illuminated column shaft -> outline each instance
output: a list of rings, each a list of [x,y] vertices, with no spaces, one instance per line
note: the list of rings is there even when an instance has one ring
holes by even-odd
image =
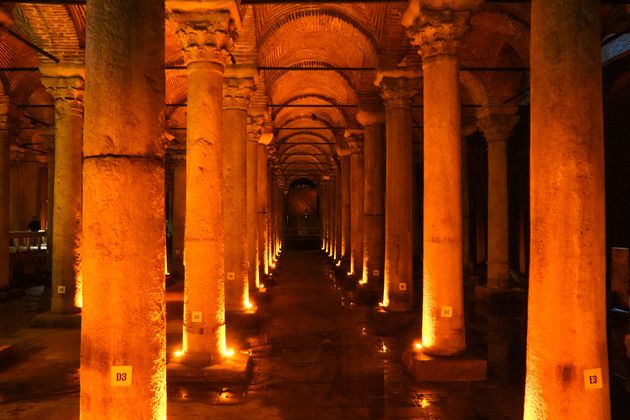
[[[439,11],[424,9],[414,22],[409,32],[413,45],[418,46],[421,55],[424,79],[424,200],[423,253],[423,299],[422,338],[426,353],[447,356],[462,354],[465,350],[464,308],[463,299],[462,173],[462,149],[458,51],[462,36],[468,28],[469,11],[459,11],[446,8]]]
[[[45,136],[47,144],[47,156],[48,160],[47,171],[47,201],[46,224],[45,223],[46,235],[47,261],[47,269],[52,272],[53,228],[54,202],[54,167],[55,169],[54,160],[54,132],[51,134],[46,134]]]
[[[183,343],[183,362],[192,365],[208,365],[222,361],[226,343],[225,308],[223,190],[223,73],[231,41],[227,36],[230,14],[227,10],[174,10],[170,11],[169,18],[177,27],[176,34],[182,46],[188,74],[186,165],[186,187],[184,255],[185,273]],[[184,7],[181,2],[174,2],[177,6]],[[190,2],[191,8],[197,2]]]
[[[75,313],[81,309],[81,254],[82,220],[82,154],[83,132],[83,92],[84,84],[82,68],[60,67],[42,67],[43,74],[42,81],[55,100],[55,127],[54,204],[53,217],[55,221],[52,234],[54,246],[52,253],[52,281],[51,312],[61,314]]]
[[[487,288],[505,288],[509,286],[510,276],[509,268],[508,199],[507,166],[507,142],[514,127],[518,121],[518,117],[514,115],[507,115],[493,114],[480,119],[477,123],[486,138],[488,146],[488,195],[487,262]]]
[[[531,224],[526,386],[524,419],[610,419],[609,383],[606,336],[606,286],[604,152],[599,20],[600,8],[598,1],[534,0],[532,4],[532,17],[531,60],[531,121],[530,170]],[[601,369],[600,377],[592,369]]]
[[[350,155],[341,157],[341,161],[342,191],[341,189],[342,207],[341,209],[342,213],[342,258],[345,262],[349,262],[351,255],[351,193],[350,189],[351,179],[351,168]]]
[[[173,265],[170,273],[177,278],[183,278],[185,270],[184,267],[184,239],[185,225],[186,203],[186,163],[184,159],[179,159],[174,162],[173,172],[174,174],[172,232],[173,230],[172,239]]]
[[[268,237],[268,202],[269,188],[266,144],[259,143],[256,147],[256,157],[257,161],[256,166],[257,173],[256,177],[257,181],[256,197],[257,211],[258,237],[258,246],[259,260],[261,264],[260,271],[265,275],[269,275]]]
[[[164,419],[166,415],[166,353],[164,277],[165,237],[163,136],[165,86],[164,75],[164,2],[155,0],[93,0],[87,5],[87,27],[86,64],[85,117],[83,156],[83,223],[82,268],[84,279],[81,339],[80,392],[81,419]],[[116,373],[116,367],[127,366],[126,383]],[[61,224],[57,217],[54,225]],[[133,25],[120,25],[132,21]],[[57,240],[55,247],[63,245]]]
[[[9,134],[8,130],[9,126],[8,122],[9,116],[9,96],[4,95],[0,95],[0,289],[5,289],[9,287],[10,273],[9,248],[10,192],[9,173],[10,175],[10,149]]]
[[[363,134],[356,134],[351,136],[349,140],[352,150],[352,154],[350,155],[351,201],[351,260],[350,271],[357,279],[362,280],[363,230],[364,190],[364,168],[363,145]]]
[[[253,78],[226,77],[224,87],[223,161],[224,187],[224,234],[226,283],[225,287],[226,311],[242,311],[249,302],[249,295],[247,234],[247,110],[253,86]]]
[[[383,277],[384,241],[385,232],[384,223],[385,153],[385,147],[381,124],[385,121],[384,113],[359,111],[356,118],[364,127],[364,213],[363,256],[363,273],[362,282],[375,289]]]
[[[259,259],[258,244],[258,222],[257,199],[257,156],[258,142],[262,130],[263,116],[248,116],[247,137],[247,258],[249,287],[257,289],[260,285],[259,272],[260,274],[259,266],[263,260]]]
[[[385,237],[384,284],[383,305],[392,311],[407,311],[412,309],[413,284],[412,279],[413,260],[412,227],[412,139],[410,107],[412,98],[417,92],[417,79],[398,78],[384,78],[381,82],[381,88],[386,108],[386,180],[387,190],[385,202]]]
[[[327,249],[327,253],[330,257],[334,258],[335,250],[335,211],[336,189],[336,183],[337,181],[335,177],[331,177],[328,188],[328,201],[327,208],[328,226]]]
[[[342,186],[343,184],[341,167],[337,171],[335,187],[335,240],[335,260],[340,261],[342,257],[343,253],[342,248],[343,231],[342,222]]]

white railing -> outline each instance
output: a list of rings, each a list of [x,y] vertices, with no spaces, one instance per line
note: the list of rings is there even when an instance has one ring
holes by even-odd
[[[9,253],[29,252],[33,252],[45,250],[47,249],[46,238],[47,233],[44,229],[37,232],[27,231],[9,231]]]

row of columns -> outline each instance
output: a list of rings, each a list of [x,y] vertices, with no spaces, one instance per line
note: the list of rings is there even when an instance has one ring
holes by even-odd
[[[52,267],[66,287],[56,306],[73,310],[76,292],[66,276],[77,276],[77,266],[88,280],[83,287],[81,410],[85,418],[163,418],[166,413],[165,366],[163,110],[157,104],[164,102],[164,6],[156,0],[103,0],[90,3],[87,16],[89,38],[86,53],[86,84],[82,182],[56,182],[76,167],[64,165],[66,149],[74,149],[80,138],[80,88],[70,74],[46,83],[56,100],[55,190],[70,189],[67,195],[55,195],[55,247],[73,256]],[[603,140],[596,3],[580,1],[551,0],[532,4],[532,49],[543,52],[532,59],[532,242],[525,418],[609,418],[605,328]],[[228,262],[224,226],[224,146],[228,134],[246,143],[243,107],[233,106],[224,115],[223,76],[235,14],[228,9],[210,10],[196,2],[179,2],[169,11],[184,49],[189,81],[186,185],[184,353],[187,363],[206,364],[222,359],[225,349],[225,285]],[[424,257],[423,344],[429,354],[456,355],[465,349],[462,294],[461,153],[458,46],[467,24],[469,9],[479,2],[460,2],[459,6],[437,11],[425,8],[413,14],[417,1],[411,3],[411,33],[423,59],[424,97]],[[412,292],[411,265],[411,85],[417,83],[413,77],[385,77],[381,82],[386,108],[386,180],[383,264],[385,288],[382,304],[393,310],[409,308]],[[350,259],[354,272],[380,258],[366,249],[381,249],[379,244],[352,245],[351,202],[364,207],[363,216],[355,216],[356,224],[377,231],[368,221],[383,216],[376,204],[352,198],[352,156],[342,157],[341,172],[331,184],[342,204],[330,210],[329,248],[337,257]],[[280,249],[285,187],[270,183],[270,209],[258,202],[258,219],[271,215],[269,236],[266,259],[271,265]],[[479,124],[489,140],[489,172],[505,174],[505,131],[495,135],[483,121]],[[506,256],[499,251],[488,258],[492,266],[492,287],[506,284]],[[134,375],[132,388],[111,388],[111,373],[122,367]],[[505,236],[505,212],[501,210],[489,229],[489,242],[500,243]],[[505,205],[505,182],[491,176],[489,202]],[[234,281],[247,287],[247,251],[234,264]],[[364,137],[364,165],[377,165],[365,156],[378,134],[368,124]],[[0,125],[0,154],[7,154],[6,126]],[[238,133],[224,130],[223,118],[240,122]],[[143,226],[143,241],[135,240],[136,232],[127,226]],[[0,100],[0,124],[6,123],[5,102]],[[565,352],[561,343],[575,342],[576,352]],[[240,196],[237,211],[247,208],[247,199]],[[553,325],[580,325],[580,329],[557,329]],[[555,47],[560,41],[571,47],[562,53]],[[136,25],[117,25],[134,15]],[[243,164],[233,169],[247,179]],[[237,245],[246,251],[247,233]],[[557,238],[556,228],[560,227],[566,239]],[[76,244],[82,242],[83,254],[78,256]],[[503,126],[515,124],[512,116]],[[561,53],[562,60],[549,60]]]

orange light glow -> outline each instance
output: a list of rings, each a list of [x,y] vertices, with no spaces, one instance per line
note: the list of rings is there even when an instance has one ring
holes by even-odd
[[[179,359],[180,358],[184,355],[183,349],[182,351],[181,349],[179,350],[174,351],[173,355],[174,357]]]
[[[83,304],[82,280],[82,274],[81,269],[77,270],[76,281],[76,287],[74,299],[74,304],[76,308],[82,308]]]
[[[423,345],[422,342],[419,341],[415,341],[413,347],[414,345],[414,350],[419,351],[423,349]]]
[[[232,357],[234,354],[235,353],[233,349],[229,348],[226,348],[224,352],[224,356],[227,357]]]

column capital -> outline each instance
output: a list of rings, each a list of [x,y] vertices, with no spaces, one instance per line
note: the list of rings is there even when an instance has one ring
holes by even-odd
[[[386,109],[399,108],[406,108],[410,107],[414,96],[419,92],[421,85],[421,80],[416,73],[405,71],[403,72],[378,72],[375,84],[380,87],[381,95],[385,103]]]
[[[519,120],[518,115],[510,114],[491,114],[477,120],[477,126],[486,139],[487,143],[507,142],[514,128],[517,124]]]
[[[7,95],[0,95],[0,131],[7,132],[9,125],[9,109],[10,97]]]
[[[55,101],[57,114],[61,110],[59,105],[72,109],[79,112],[83,111],[83,98],[85,81],[84,78],[84,73],[82,68],[77,68],[50,66],[52,67],[40,67],[42,74],[41,81],[45,88],[53,97]]]
[[[259,140],[262,134],[264,122],[264,115],[248,115],[247,120],[247,141],[250,142],[258,143]]]
[[[375,125],[383,124],[385,121],[385,114],[382,106],[374,105],[370,106],[361,106],[356,116],[356,120],[364,127]]]
[[[230,51],[238,37],[238,29],[240,25],[240,17],[235,1],[204,2],[189,0],[187,1],[166,1],[167,19],[174,27],[176,35],[182,47],[182,51],[186,65],[196,62],[213,62],[225,66],[230,55]]]
[[[251,96],[255,89],[254,79],[251,77],[227,77],[224,79],[223,94],[224,98],[223,103],[223,109],[246,109],[249,107]]]
[[[345,131],[344,135],[350,154],[359,154],[363,152],[364,139],[363,130],[359,129],[349,129]]]
[[[419,54],[425,59],[440,55],[457,55],[461,45],[461,39],[469,28],[469,22],[470,12],[481,4],[482,0],[466,0],[457,2],[446,0],[411,0],[402,18],[402,24],[408,29],[407,33],[411,40],[411,44],[419,48]]]

